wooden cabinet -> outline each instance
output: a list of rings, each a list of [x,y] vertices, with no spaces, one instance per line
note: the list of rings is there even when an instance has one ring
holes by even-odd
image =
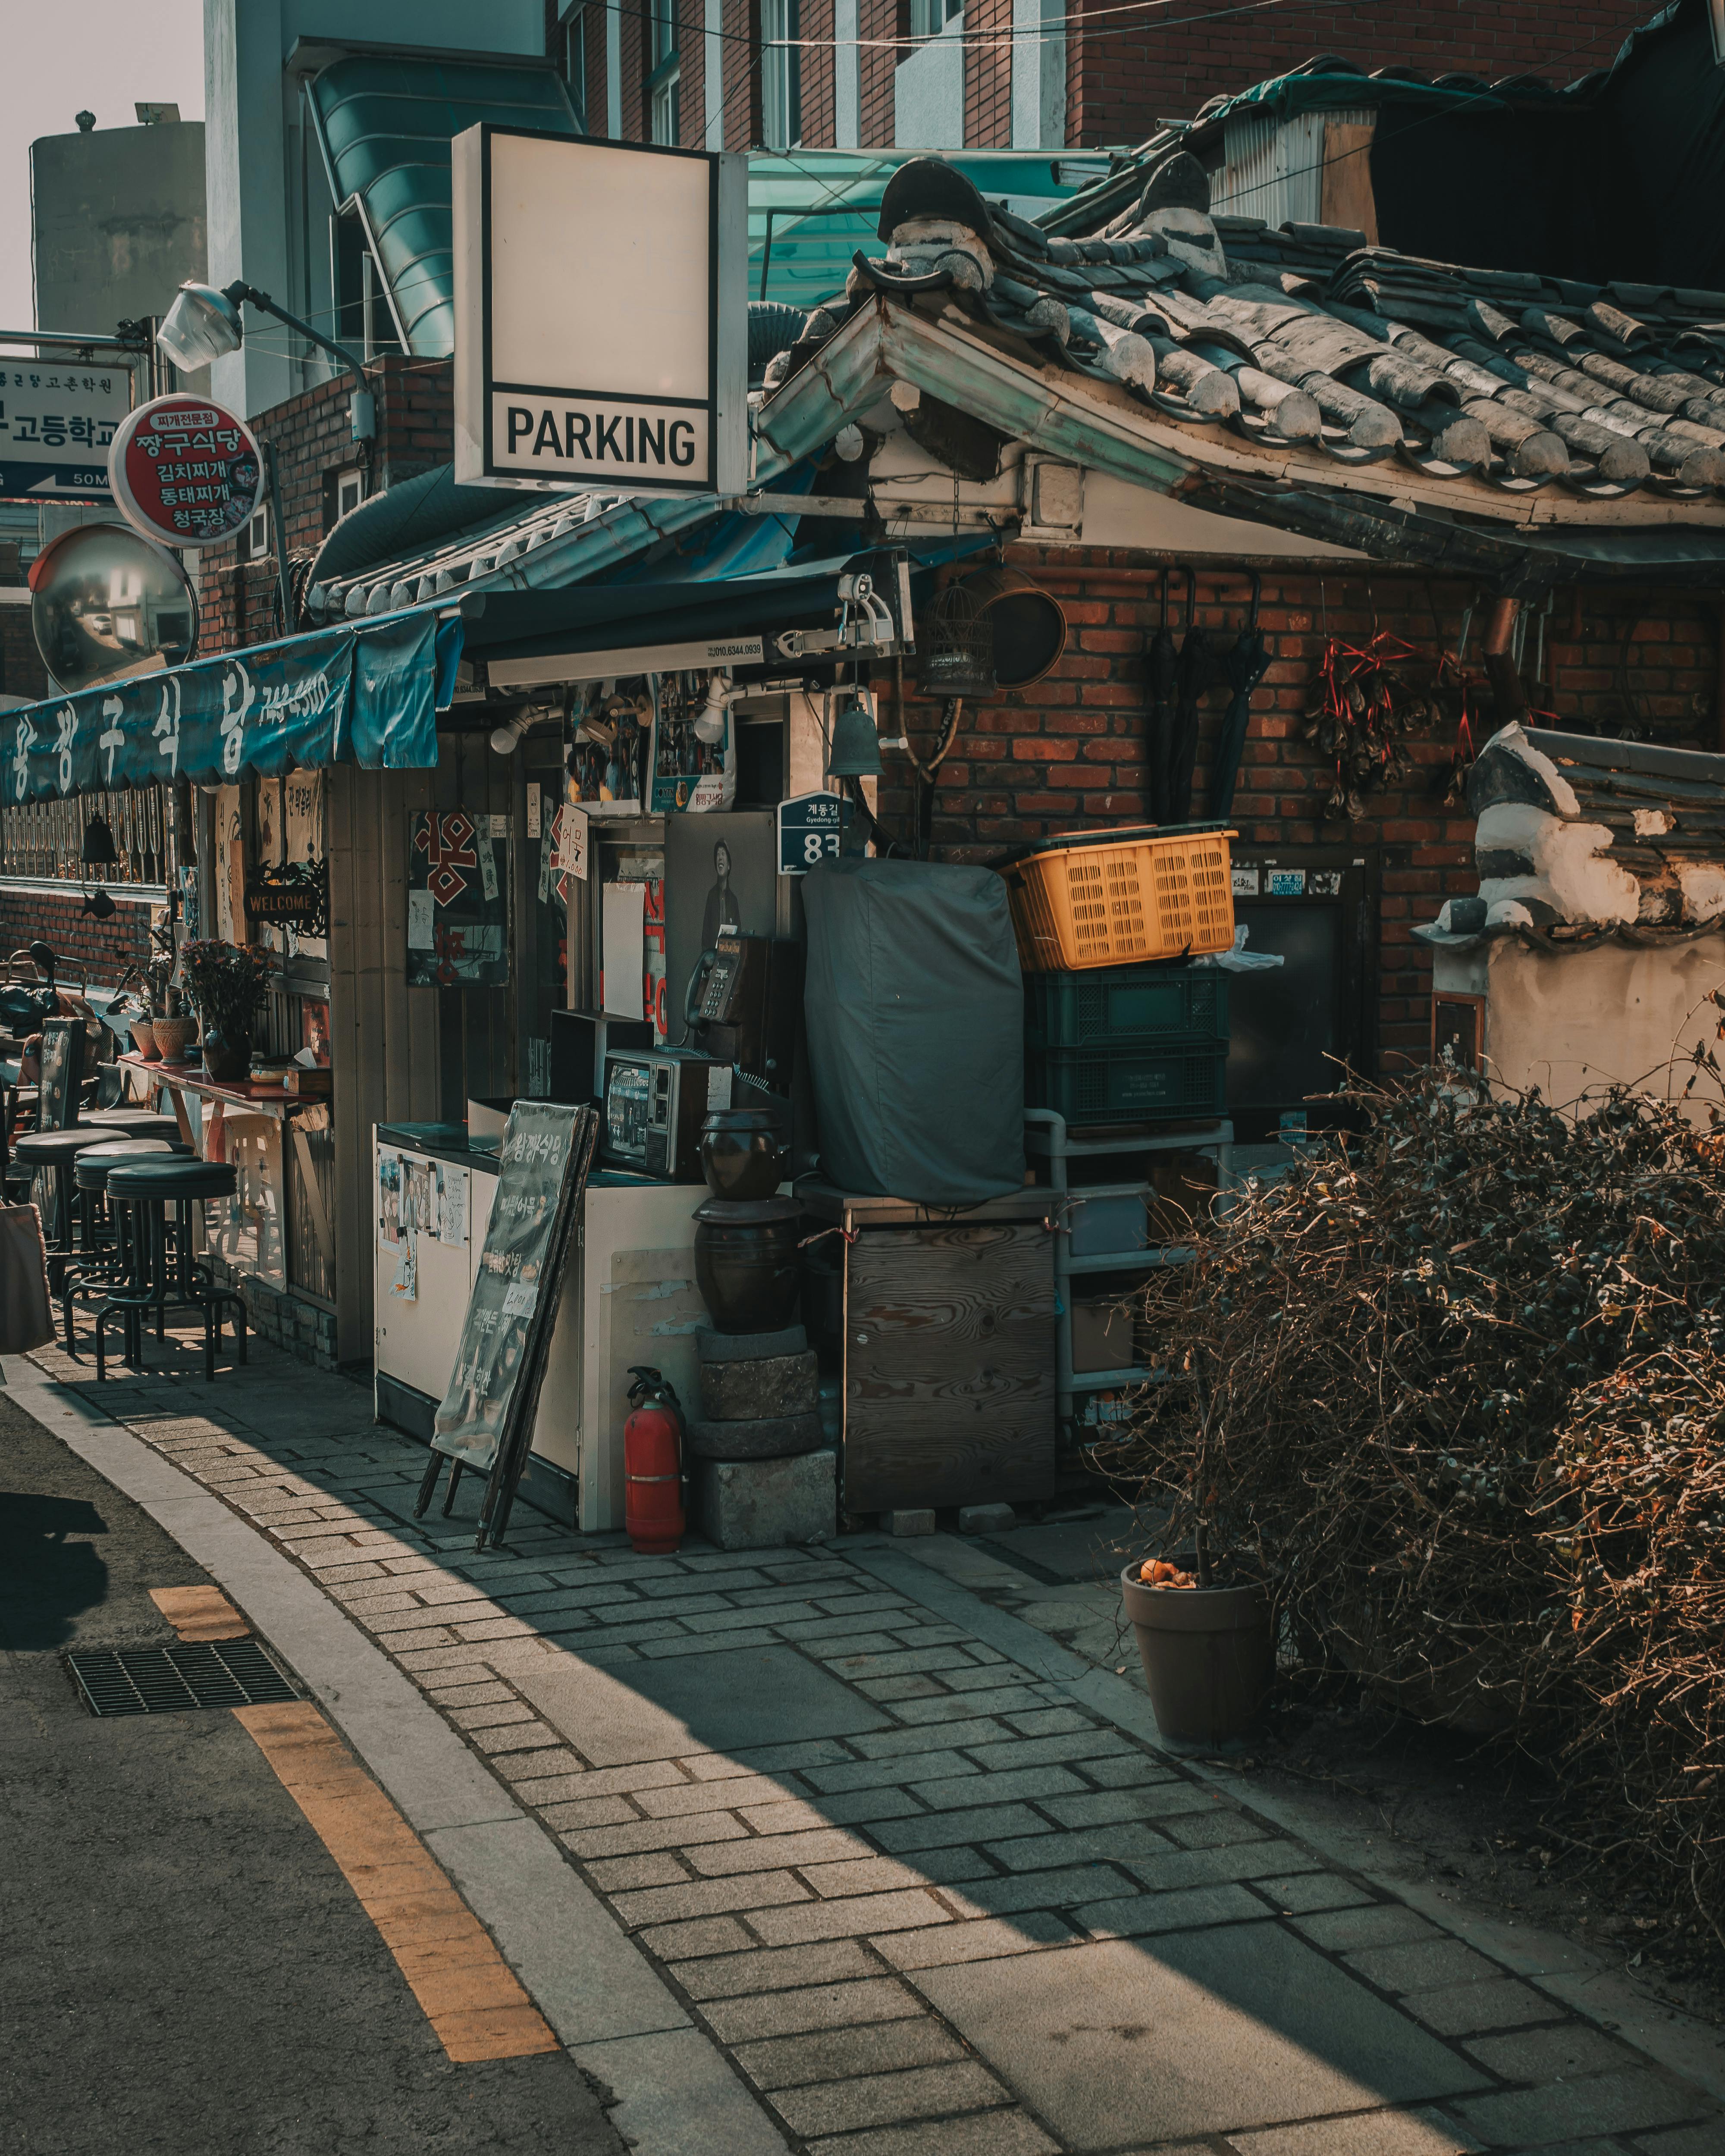
[[[946,1218],[894,1200],[850,1199],[799,1189],[811,1211],[850,1229],[855,1239],[845,1246],[842,1299],[843,1437],[841,1466],[844,1507],[851,1513],[1049,1498],[1055,1476],[1055,1290],[1045,1196],[1031,1191]]]

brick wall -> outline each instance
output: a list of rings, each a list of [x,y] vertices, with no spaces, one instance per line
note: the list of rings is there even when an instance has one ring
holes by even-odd
[[[48,677],[32,633],[30,608],[26,605],[8,604],[0,607],[0,692],[33,701],[49,694]]]
[[[965,106],[963,138],[967,146],[979,147],[1010,147],[1012,140],[1012,76],[1014,47],[1010,38],[1012,25],[1012,0],[968,0],[965,12],[966,44],[964,59]]]
[[[802,0],[799,13],[800,36],[810,42],[802,52],[800,83],[801,141],[809,146],[831,146],[834,140],[834,51],[831,42],[834,34],[833,0]]]
[[[451,459],[453,454],[452,363],[390,355],[374,362],[367,370],[377,406],[377,436],[369,446],[352,441],[349,414],[350,379],[328,382],[270,408],[251,422],[255,434],[276,449],[290,557],[311,557],[322,542],[331,511],[329,483],[334,473],[365,465],[369,494]],[[238,542],[204,549],[199,557],[199,597],[203,615],[202,648],[207,654],[268,640],[281,634],[278,577],[274,560],[244,563]]]
[[[127,967],[142,962],[149,954],[151,908],[121,903],[105,922],[81,911],[82,896],[75,886],[69,896],[0,889],[0,960],[39,937],[49,943],[63,960],[79,963],[92,985],[114,986]]]
[[[860,142],[864,148],[889,146],[895,141],[895,81],[897,55],[891,46],[867,41],[906,38],[909,30],[908,0],[858,0],[859,38],[864,41],[859,58],[860,81]]]
[[[1369,70],[1387,64],[1406,64],[1430,75],[1460,70],[1492,80],[1525,71],[1563,85],[1609,64],[1623,38],[1654,13],[1643,0],[1605,0],[1581,9],[1557,0],[1519,0],[1502,7],[1486,0],[1459,0],[1441,9],[1400,3],[1364,8],[1348,0],[1319,8],[1240,9],[1234,0],[1208,0],[1169,10],[1167,27],[1158,26],[1155,11],[1127,17],[1107,0],[1070,0],[1075,19],[1068,38],[1068,145],[1095,146],[1142,141],[1162,118],[1190,118],[1214,95],[1236,92],[1322,54],[1337,54]]]
[[[721,27],[724,34],[724,148],[737,151],[759,144],[762,134],[760,73],[757,60],[759,30],[758,0],[722,0]]]
[[[1440,788],[1455,742],[1447,726],[1408,742],[1414,772],[1408,783],[1369,797],[1366,818],[1353,825],[1326,819],[1332,766],[1299,736],[1307,683],[1326,634],[1363,642],[1378,629],[1397,634],[1428,656],[1456,648],[1472,587],[1377,571],[1363,574],[1265,573],[1260,620],[1274,657],[1256,695],[1233,813],[1244,845],[1358,844],[1381,850],[1380,1055],[1425,1059],[1429,1042],[1430,953],[1410,935],[1446,898],[1476,890],[1471,819],[1441,807]],[[1009,554],[1060,599],[1071,631],[1066,654],[1048,680],[1021,695],[965,712],[937,793],[932,837],[939,856],[985,859],[1006,844],[1087,825],[1148,820],[1144,749],[1147,712],[1143,653],[1158,617],[1158,569],[1133,553],[1022,548]],[[1568,726],[1615,733],[1627,728],[1676,747],[1713,746],[1717,603],[1701,595],[1648,593],[1561,593],[1548,619],[1544,677],[1533,698]],[[1244,620],[1249,591],[1245,576],[1211,568],[1199,575],[1196,615],[1218,651],[1231,644]],[[1218,686],[1204,701],[1194,812],[1202,817],[1209,765],[1229,691]],[[926,754],[937,737],[941,709],[907,685],[906,721],[911,737]],[[914,802],[891,762],[880,808],[888,829],[909,831]],[[1476,608],[1470,650],[1476,674],[1483,608]],[[1536,648],[1530,632],[1522,671],[1532,677]],[[1173,578],[1175,620],[1184,580]]]

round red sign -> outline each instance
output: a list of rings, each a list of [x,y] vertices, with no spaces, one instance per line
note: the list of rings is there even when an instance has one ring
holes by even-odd
[[[115,499],[128,521],[146,537],[172,546],[196,547],[218,543],[235,532],[256,511],[263,494],[263,466],[259,445],[244,422],[207,400],[177,392],[133,410],[117,429],[109,453],[109,475]]]

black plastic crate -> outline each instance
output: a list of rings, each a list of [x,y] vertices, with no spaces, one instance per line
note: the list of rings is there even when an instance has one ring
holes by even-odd
[[[1226,1043],[1202,1041],[1155,1049],[1136,1047],[1028,1050],[1026,1058],[1026,1106],[1057,1111],[1071,1128],[1221,1116],[1225,1104]]]
[[[1219,968],[1142,965],[1024,974],[1026,1045],[1031,1053],[1095,1048],[1107,1050],[1139,1045],[1163,1047],[1225,1045],[1229,1037],[1228,979]]]

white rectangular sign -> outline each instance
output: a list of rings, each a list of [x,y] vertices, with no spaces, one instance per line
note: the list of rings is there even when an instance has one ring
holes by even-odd
[[[0,497],[113,502],[108,475],[108,452],[116,429],[131,408],[132,377],[127,366],[33,360],[8,354],[0,358]]]
[[[739,493],[747,483],[747,158],[480,125],[456,136],[454,146],[455,477],[464,483],[636,495]]]

